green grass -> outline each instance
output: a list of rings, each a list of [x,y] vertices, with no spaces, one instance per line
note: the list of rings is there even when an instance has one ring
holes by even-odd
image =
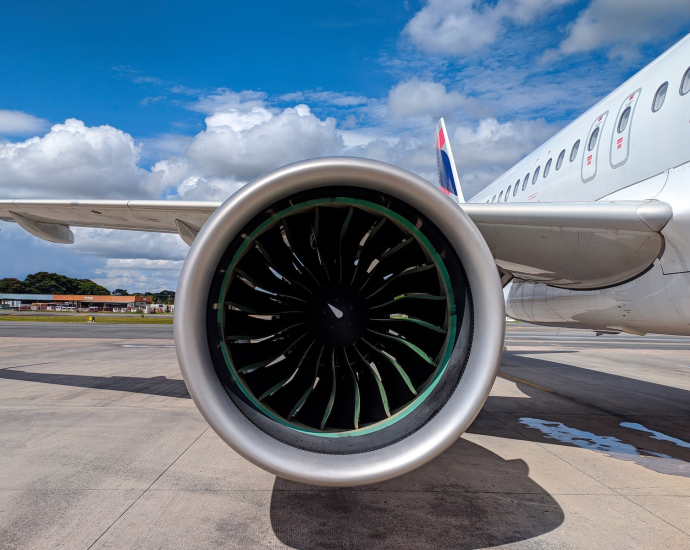
[[[89,314],[71,315],[48,315],[44,316],[38,315],[30,315],[4,314],[0,313],[0,321],[23,322],[41,322],[84,323],[88,322]],[[170,317],[159,317],[155,315],[140,317],[114,317],[95,314],[90,316],[96,317],[96,323],[105,324],[173,324],[173,319]]]

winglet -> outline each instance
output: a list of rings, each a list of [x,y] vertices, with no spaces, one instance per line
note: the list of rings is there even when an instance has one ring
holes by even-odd
[[[437,164],[439,176],[439,183],[442,191],[453,198],[459,203],[465,202],[450,145],[444,119],[441,117],[436,126],[436,146]]]

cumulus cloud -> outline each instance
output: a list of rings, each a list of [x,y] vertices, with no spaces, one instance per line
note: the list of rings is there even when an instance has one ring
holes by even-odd
[[[170,234],[139,232],[126,232],[115,230],[88,228],[74,228],[76,242],[68,247],[69,251],[85,255],[129,261],[131,260],[180,261],[185,259],[189,248],[180,238],[177,234]],[[65,250],[64,245],[60,248]]]
[[[34,137],[22,142],[0,144],[0,195],[9,198],[61,198],[66,197],[89,198],[152,198],[156,192],[155,184],[138,165],[141,150],[130,135],[110,126],[88,127],[77,119],[67,119],[64,124],[55,124],[44,137]]]
[[[109,289],[124,288],[131,292],[167,289],[171,290],[176,288],[178,275],[183,265],[183,261],[130,259],[108,259],[103,267],[94,269],[95,276],[93,281]]]
[[[182,156],[162,161],[153,166],[153,172],[166,186],[175,188],[178,195],[187,198],[225,198],[239,186],[270,170],[295,161],[340,153],[344,146],[343,140],[336,130],[336,121],[333,117],[322,120],[313,114],[307,105],[302,104],[281,111],[264,107],[263,100],[252,98],[246,101],[226,93],[222,98],[211,99],[224,107],[206,118],[206,129],[195,136]]]
[[[500,122],[490,116],[472,124],[455,122],[447,127],[465,197],[473,196],[561,129],[559,125],[549,123],[542,119],[534,120]],[[407,169],[434,183],[438,181],[435,151],[433,144],[433,123],[418,126],[415,131],[406,132],[394,139],[374,139],[365,144],[347,149],[347,154],[380,160]]]
[[[141,167],[142,144],[135,142],[131,135],[110,126],[89,127],[75,118],[55,125],[42,137],[33,137],[25,141],[0,143],[0,196],[7,198],[104,198],[113,199],[158,198],[168,196],[192,199],[225,199],[242,185],[268,171],[299,160],[341,153],[345,146],[334,118],[319,119],[305,103],[281,110],[266,105],[264,94],[250,91],[238,93],[223,90],[197,100],[191,108],[208,114],[205,120],[206,128],[192,137],[164,136],[146,141],[146,159],[157,161],[150,171]]]
[[[20,111],[10,110],[0,110],[0,135],[19,136],[34,134],[43,131],[48,125],[48,121]]]
[[[610,57],[633,58],[637,56],[639,46],[672,36],[690,22],[690,3],[686,0],[661,0],[654,2],[647,0],[593,0],[591,4],[579,14],[576,20],[568,27],[567,36],[561,43],[557,51],[547,52],[545,59],[603,48],[608,49]]]
[[[388,106],[390,115],[395,118],[408,118],[424,116],[438,117],[443,115],[448,116],[459,109],[476,104],[476,100],[469,99],[456,91],[447,91],[445,86],[440,83],[421,80],[414,78],[397,84],[390,90],[388,98]]]
[[[451,144],[466,198],[473,196],[552,136],[560,129],[559,125],[550,124],[544,120],[519,121],[500,123],[494,117],[481,120],[476,126],[460,126],[451,133]]]
[[[559,7],[571,3],[575,0],[499,0],[495,3],[481,2],[474,0],[429,0],[426,6],[409,21],[403,32],[410,38],[412,42],[425,52],[439,54],[467,55],[495,42],[505,31],[508,24],[527,24]]]
[[[75,244],[68,247],[53,244],[53,248],[60,247],[60,256],[68,255],[87,256],[94,265],[91,270],[95,275],[92,279],[109,289],[124,288],[130,291],[155,291],[176,288],[178,278],[189,248],[176,234],[144,233],[84,228],[75,228]]]

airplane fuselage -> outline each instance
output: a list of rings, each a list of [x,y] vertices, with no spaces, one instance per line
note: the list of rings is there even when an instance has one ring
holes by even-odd
[[[506,303],[508,316],[541,324],[599,329],[606,328],[638,333],[648,332],[690,335],[690,186],[690,37],[686,37],[570,124],[474,197],[468,202],[542,202],[656,200],[668,203],[673,208],[673,218],[662,231],[665,241],[664,251],[646,273],[626,283],[610,288],[581,291],[557,288],[547,284],[514,280]]]

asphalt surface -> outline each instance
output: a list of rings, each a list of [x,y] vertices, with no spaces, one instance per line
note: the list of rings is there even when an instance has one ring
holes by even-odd
[[[177,367],[171,326],[17,324],[17,328],[0,324],[0,548],[141,549],[166,548],[442,548],[465,549],[504,546],[510,548],[690,548],[690,338],[611,336],[509,324],[501,372],[479,417],[460,440],[430,464],[396,480],[357,489],[326,489],[296,484],[268,474],[236,455],[210,430],[189,397]]]

